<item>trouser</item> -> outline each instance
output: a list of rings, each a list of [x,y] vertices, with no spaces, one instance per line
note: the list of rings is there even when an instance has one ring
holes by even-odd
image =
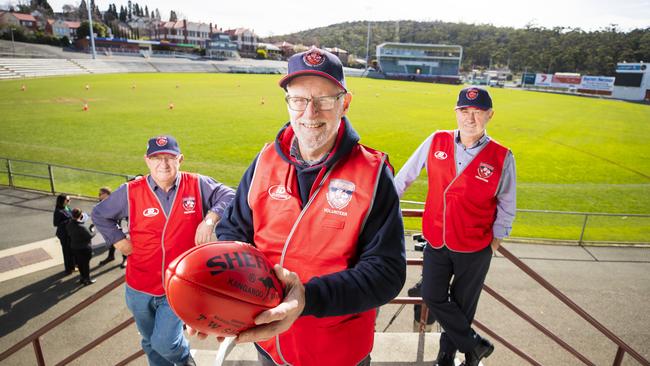
[[[80,276],[82,281],[90,279],[90,274],[89,263],[92,256],[92,250],[89,248],[85,248],[81,249],[72,249],[76,263],[79,268]]]
[[[258,355],[259,365],[262,366],[277,366],[272,360],[258,351]],[[370,364],[371,358],[369,354],[368,356],[361,361],[355,366],[369,366]],[[341,365],[339,366],[343,366],[345,365]]]
[[[64,263],[65,271],[68,272],[73,272],[75,267],[75,263],[74,256],[72,250],[70,246],[70,239],[67,235],[65,236],[56,236],[59,240],[62,247],[62,251]]]
[[[112,259],[115,258],[115,254],[116,248],[113,246],[115,245],[110,245],[108,249],[108,253],[107,260],[108,258]],[[122,259],[123,261],[126,260],[127,257],[126,256],[122,254]]]
[[[183,333],[183,323],[174,313],[169,305],[165,296],[153,296],[133,289],[126,285],[126,300],[127,306],[133,315],[139,332],[142,338],[141,342],[142,348],[147,356],[149,366],[170,366],[185,363],[190,355],[189,343]]]
[[[439,249],[434,249],[428,244],[424,251],[422,295],[423,299],[444,330],[440,339],[440,351],[450,354],[458,350],[466,354],[476,347],[480,338],[471,327],[485,278],[488,271],[493,251],[489,245],[483,250],[473,253],[462,253],[451,251],[445,246]]]

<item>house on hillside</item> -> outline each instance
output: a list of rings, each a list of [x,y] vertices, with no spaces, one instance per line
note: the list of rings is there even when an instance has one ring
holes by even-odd
[[[162,41],[163,40],[173,43],[177,43],[197,45],[203,48],[210,39],[211,35],[216,32],[216,28],[211,24],[187,21],[186,19],[174,22],[172,21],[165,22],[161,22],[158,28],[157,38]]]
[[[246,28],[239,28],[235,29],[226,30],[225,33],[229,35],[231,40],[237,43],[239,52],[242,57],[247,57],[252,58],[256,57],[257,46],[258,42],[258,37],[253,31]]]
[[[71,40],[76,39],[77,31],[81,23],[77,21],[67,21],[59,19],[56,20],[48,19],[48,24],[46,27],[46,32],[58,38],[66,37]]]
[[[27,33],[33,33],[37,31],[38,27],[36,18],[30,14],[17,13],[13,12],[5,12],[0,15],[0,25],[20,27],[24,28]]]

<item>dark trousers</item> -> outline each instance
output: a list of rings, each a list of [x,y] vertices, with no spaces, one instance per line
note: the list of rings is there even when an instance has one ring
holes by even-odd
[[[82,281],[90,279],[90,274],[89,263],[92,256],[92,250],[89,248],[82,249],[72,249],[77,264],[79,268],[80,276]]]
[[[480,338],[471,327],[472,322],[476,311],[483,284],[491,262],[492,250],[490,246],[478,252],[472,253],[462,253],[451,251],[444,246],[440,249],[434,249],[428,244],[424,251],[422,295],[423,299],[444,330],[440,339],[440,350],[449,354],[459,350],[464,353],[471,351],[478,343]]]
[[[65,270],[67,272],[73,272],[75,267],[74,255],[70,246],[70,239],[67,235],[64,237],[56,236],[60,241],[62,248],[63,257]]]
[[[110,258],[112,259],[115,258],[115,254],[116,248],[113,246],[115,245],[110,245],[108,250],[108,254],[107,259]],[[126,256],[124,255],[122,255],[123,262],[125,259],[126,261]]]

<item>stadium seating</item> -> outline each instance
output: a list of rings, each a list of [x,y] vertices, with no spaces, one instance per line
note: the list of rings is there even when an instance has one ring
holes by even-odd
[[[0,68],[7,70],[9,70],[15,74],[15,77],[29,77],[50,76],[63,75],[86,74],[88,72],[69,60],[63,59],[31,59],[9,58],[2,58],[0,61]]]

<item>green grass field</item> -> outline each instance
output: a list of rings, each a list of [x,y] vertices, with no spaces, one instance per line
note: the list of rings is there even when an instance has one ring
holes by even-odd
[[[277,85],[279,75],[203,74],[128,74],[63,77],[5,81],[0,82],[0,157],[33,160],[124,174],[144,173],[146,168],[142,160],[146,140],[153,135],[167,133],[176,136],[186,157],[184,169],[210,175],[231,186],[236,186],[243,172],[264,143],[271,140],[287,117],[282,91]],[[650,209],[650,129],[650,106],[624,102],[503,89],[491,89],[496,113],[488,128],[490,135],[513,150],[517,166],[519,208],[549,210],[649,214]],[[435,129],[451,129],[455,127],[453,107],[459,86],[349,78],[348,85],[354,96],[349,116],[365,144],[387,152],[397,171],[418,145]],[[518,216],[513,235],[520,236],[577,239],[583,217],[527,214]],[[613,240],[650,241],[650,219],[619,218],[592,219],[585,240]],[[89,178],[56,170],[57,190],[93,195],[103,179]],[[423,201],[426,191],[424,173],[403,199]],[[34,183],[33,179],[21,178],[23,183],[49,186],[47,182]],[[121,179],[106,179],[107,184],[118,185]],[[83,102],[88,100],[89,112],[82,111]],[[1,176],[0,184],[7,184],[7,176]],[[408,221],[408,227],[418,226],[414,221]]]

